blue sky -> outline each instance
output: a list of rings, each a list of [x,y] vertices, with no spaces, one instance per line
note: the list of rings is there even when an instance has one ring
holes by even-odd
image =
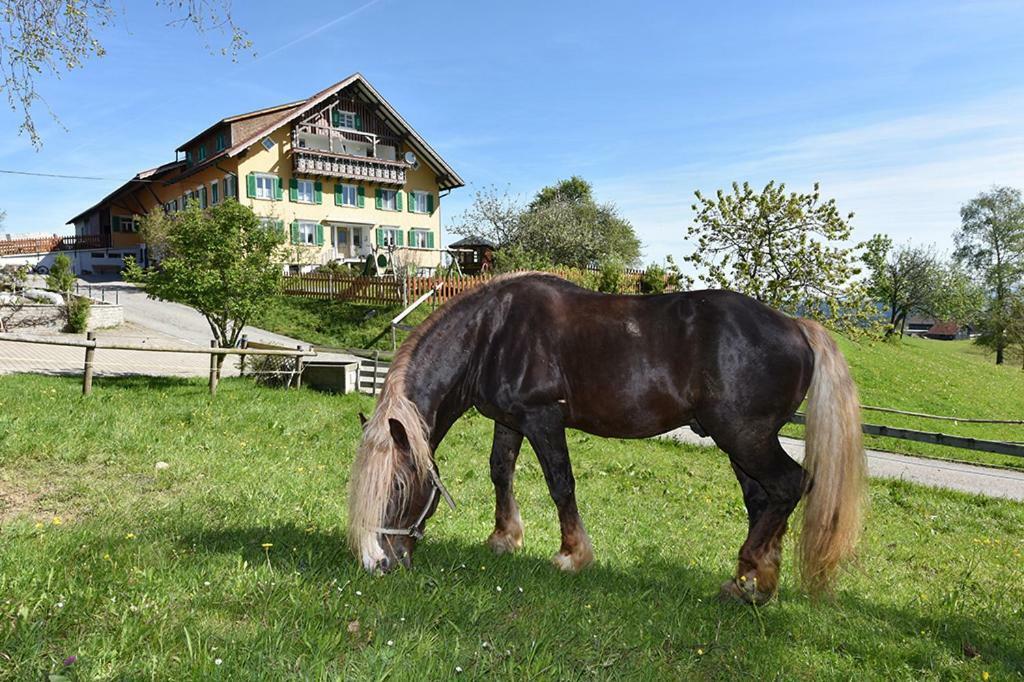
[[[360,70],[467,180],[468,184],[443,202],[445,224],[469,203],[475,188],[495,183],[527,197],[541,186],[576,173],[593,182],[598,199],[614,201],[644,241],[646,261],[689,252],[684,238],[695,188],[711,192],[736,180],[761,184],[773,178],[803,190],[819,179],[824,196],[835,196],[842,211],[855,211],[855,237],[886,231],[898,241],[932,242],[949,249],[961,203],[995,183],[1024,187],[1024,6],[1013,2],[826,3],[471,3],[388,0],[322,3],[312,12],[281,2],[236,1],[236,20],[249,31],[256,53],[235,63],[208,52],[192,31],[166,27],[169,15],[145,0],[132,0],[116,25],[100,35],[109,54],[58,80],[46,79],[38,85],[66,130],[36,111],[46,145],[38,153],[16,132],[19,118],[7,109],[0,113],[0,169],[124,178],[171,159],[177,145],[223,116],[305,97]],[[64,222],[120,183],[0,176],[0,206],[8,215],[4,231],[23,233],[65,231]]]

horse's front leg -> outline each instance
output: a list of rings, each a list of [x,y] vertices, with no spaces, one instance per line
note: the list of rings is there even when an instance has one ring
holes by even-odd
[[[495,488],[496,499],[495,520],[495,528],[487,542],[496,555],[515,551],[523,546],[523,528],[519,511],[513,492],[513,481],[516,463],[523,440],[523,435],[495,421],[493,442],[490,458],[491,478]]]
[[[531,415],[524,423],[524,432],[535,450],[546,479],[550,494],[558,510],[562,538],[560,550],[553,558],[553,563],[562,570],[572,572],[580,571],[593,561],[593,552],[591,542],[578,512],[575,495],[575,482],[569,457],[561,411],[556,409]]]

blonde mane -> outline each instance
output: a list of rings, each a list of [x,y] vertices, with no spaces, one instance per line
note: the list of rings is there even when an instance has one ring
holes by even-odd
[[[349,486],[347,535],[352,551],[361,557],[364,565],[371,570],[384,555],[377,539],[377,529],[383,527],[393,490],[397,497],[395,503],[400,509],[408,502],[410,486],[414,483],[422,484],[433,466],[433,455],[429,440],[429,428],[415,403],[407,397],[406,377],[412,356],[423,337],[461,301],[468,296],[482,294],[499,283],[522,276],[541,273],[522,272],[496,276],[482,286],[462,292],[433,313],[411,333],[398,350],[388,372],[381,395],[373,414],[366,423],[353,465]],[[411,453],[411,468],[393,441],[389,422],[392,418],[401,423],[408,437]]]

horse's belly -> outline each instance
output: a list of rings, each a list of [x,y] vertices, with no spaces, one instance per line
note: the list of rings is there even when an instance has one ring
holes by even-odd
[[[567,416],[566,425],[598,436],[624,438],[646,438],[661,434],[689,423],[693,417],[691,408],[676,401],[642,401],[638,403],[621,402],[597,406],[593,402],[582,409],[572,408]]]

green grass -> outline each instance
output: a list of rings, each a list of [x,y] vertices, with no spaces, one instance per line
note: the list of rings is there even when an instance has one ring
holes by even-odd
[[[462,418],[438,450],[439,467],[460,508],[439,510],[417,555],[415,568],[381,578],[365,575],[344,548],[346,481],[359,430],[356,413],[373,407],[368,398],[255,388],[244,380],[227,380],[211,401],[202,382],[161,379],[98,379],[92,397],[83,400],[77,379],[28,376],[0,377],[0,679],[33,680],[58,672],[70,679],[440,679],[452,677],[513,679],[981,679],[986,671],[995,680],[1024,677],[1024,505],[927,489],[898,482],[871,482],[871,508],[859,566],[844,576],[833,600],[815,603],[796,590],[787,560],[779,600],[759,609],[717,602],[718,584],[730,574],[747,526],[738,487],[722,453],[657,441],[617,441],[570,434],[581,511],[593,538],[598,563],[577,577],[560,574],[547,561],[558,546],[557,521],[534,455],[523,452],[516,484],[526,526],[526,548],[515,556],[493,557],[483,543],[493,524],[493,494],[487,470],[490,423],[479,415]]]
[[[901,342],[854,342],[840,337],[840,346],[849,363],[859,389],[862,404],[937,415],[971,418],[1024,419],[1024,373],[1017,364],[996,366],[991,355],[969,341],[940,341],[907,337]],[[864,422],[991,440],[1024,442],[1024,425],[970,424],[933,420],[864,410],[862,417]],[[1024,469],[1024,458],[973,451],[869,435],[865,440],[867,447],[903,453]],[[802,433],[802,427],[788,426],[783,432],[795,435]]]
[[[390,321],[403,310],[401,305],[393,306],[373,305],[302,298],[281,295],[259,317],[250,322],[255,326],[290,336],[317,345],[341,348],[354,348],[391,350],[390,332],[371,346],[371,341],[389,326]],[[403,320],[403,324],[416,325],[428,316],[433,307],[427,302]],[[405,336],[405,332],[398,332],[399,344]]]

